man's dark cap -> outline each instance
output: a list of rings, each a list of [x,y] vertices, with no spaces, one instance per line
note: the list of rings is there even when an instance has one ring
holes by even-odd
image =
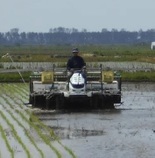
[[[73,48],[72,53],[78,53],[79,52],[78,48]]]

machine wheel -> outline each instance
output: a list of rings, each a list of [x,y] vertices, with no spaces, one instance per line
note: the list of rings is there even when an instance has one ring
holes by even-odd
[[[41,95],[42,96],[34,96],[33,99],[32,107],[37,107],[43,109],[45,109],[45,97]]]
[[[61,95],[56,96],[56,110],[62,109],[64,106],[64,97],[61,93]]]
[[[114,109],[114,103],[112,102],[106,102],[104,108],[107,109]]]
[[[34,96],[33,98],[30,94],[29,97],[29,104],[33,104],[34,100]]]
[[[49,110],[51,105],[51,100],[50,99],[46,99],[46,109]]]
[[[50,95],[46,96],[46,109],[48,110],[52,109],[53,111],[56,107],[56,104],[55,106],[56,102],[55,99],[56,99],[54,95],[52,94],[48,94]]]
[[[99,102],[98,101],[98,97],[97,96],[93,96],[91,100],[91,108],[93,109],[97,109],[98,107]]]

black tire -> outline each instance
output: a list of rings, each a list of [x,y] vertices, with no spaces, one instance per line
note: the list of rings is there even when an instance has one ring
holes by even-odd
[[[33,104],[34,99],[30,94],[29,97],[29,104]]]
[[[49,110],[50,108],[50,101],[51,103],[50,99],[46,99],[46,109]]]
[[[61,93],[61,95],[56,96],[56,101],[55,99],[56,103],[56,110],[58,110],[63,109],[64,105],[64,97]]]
[[[45,105],[46,99],[45,101],[45,96],[39,95],[41,96],[34,96],[33,99],[32,107],[37,107],[38,108],[45,109],[46,107],[46,103]]]
[[[93,96],[91,100],[91,108],[93,109],[97,109],[98,107],[99,101],[97,96]]]
[[[105,101],[104,108],[107,109],[114,109],[114,103],[110,101],[106,102]]]

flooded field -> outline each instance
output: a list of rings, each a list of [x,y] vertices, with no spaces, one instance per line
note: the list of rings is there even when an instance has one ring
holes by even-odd
[[[84,158],[88,158],[92,157],[99,158],[107,158],[111,157],[128,158],[153,158],[155,154],[154,148],[155,146],[155,84],[151,83],[143,83],[139,84],[129,83],[124,83],[122,89],[122,105],[120,106],[116,105],[116,109],[112,110],[96,111],[89,111],[85,112],[79,111],[75,112],[71,111],[67,113],[56,113],[52,111],[44,111],[27,107],[23,104],[28,102],[28,97],[29,93],[28,84],[0,84],[0,113],[1,117],[0,122],[0,158],[21,158],[45,158],[58,157],[67,158],[71,157]],[[36,115],[32,115],[32,111],[36,113]]]

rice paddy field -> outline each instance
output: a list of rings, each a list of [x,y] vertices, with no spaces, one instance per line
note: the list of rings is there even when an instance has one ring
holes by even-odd
[[[101,158],[118,157],[135,158],[139,157],[144,158],[153,158],[154,154],[155,131],[154,126],[155,90],[154,84],[155,80],[155,52],[150,50],[149,45],[119,46],[95,46],[79,46],[82,55],[90,67],[95,67],[102,63],[105,68],[109,68],[121,72],[123,84],[123,88],[122,95],[124,104],[112,111],[106,111],[91,113],[71,113],[60,115],[52,115],[47,111],[43,111],[39,109],[33,109],[27,105],[29,98],[29,76],[33,70],[49,69],[53,63],[64,67],[68,58],[71,54],[71,46],[56,46],[52,47],[38,46],[26,46],[18,47],[6,46],[0,47],[0,118],[0,158],[66,158],[88,158],[92,157]],[[8,58],[3,58],[3,56],[8,53],[11,57],[12,61]],[[126,84],[127,81],[131,82],[135,81],[140,83],[132,83]],[[20,72],[25,81],[24,83],[19,73]],[[38,115],[33,113],[37,111]],[[38,114],[44,112],[44,114]]]
[[[25,105],[28,101],[29,91],[27,83],[0,83],[0,147],[0,158],[43,158],[83,158],[83,157],[87,158],[92,157],[101,158],[118,157],[135,158],[139,157],[144,158],[153,158],[155,153],[154,151],[155,141],[155,129],[154,125],[155,121],[154,117],[155,101],[155,85],[152,83],[123,83],[122,90],[123,95],[122,98],[123,104],[120,106],[116,106],[116,109],[112,110],[108,110],[91,112],[80,112],[58,113],[54,113],[54,111],[48,111],[37,109],[33,109]]]
[[[28,102],[28,98],[29,92],[27,84],[21,84],[5,83],[0,85],[0,117],[1,115],[0,124],[0,147],[1,145],[0,152],[0,157],[3,158],[5,157],[10,158],[37,158],[65,157],[75,157],[72,151],[59,141],[59,140],[52,130],[46,126],[33,114],[31,109],[23,105]]]

